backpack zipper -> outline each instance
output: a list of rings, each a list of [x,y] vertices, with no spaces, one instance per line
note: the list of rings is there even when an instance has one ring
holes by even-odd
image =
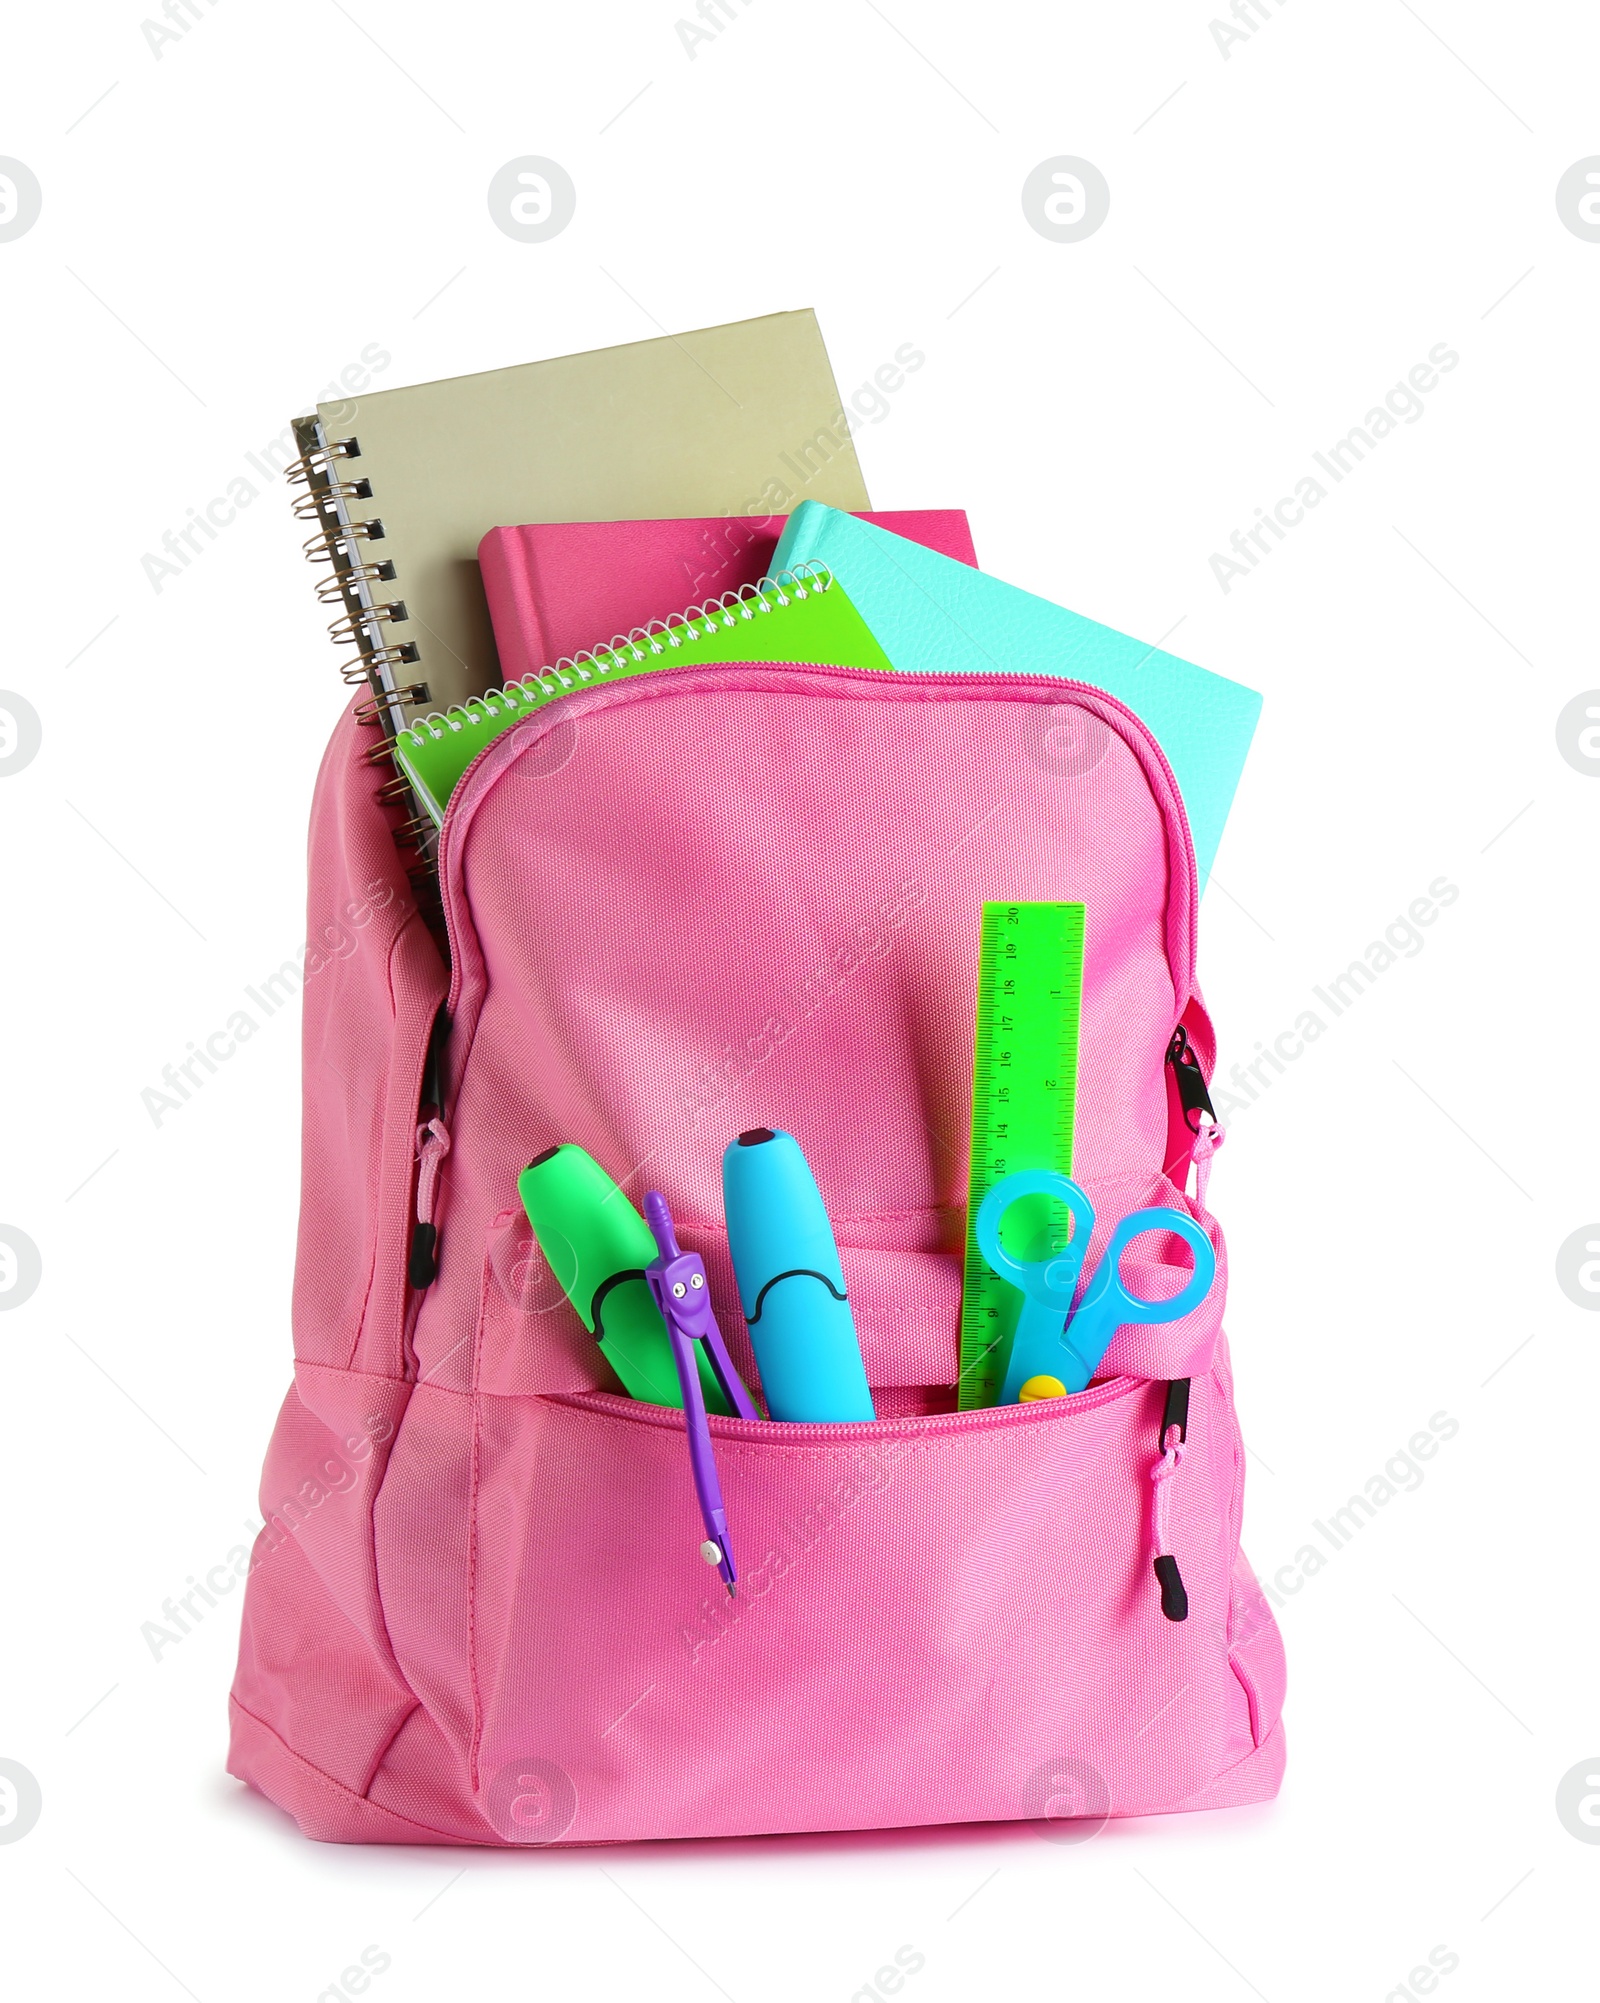
[[[799,1448],[848,1445],[891,1449],[896,1441],[1063,1423],[1139,1392],[1143,1381],[1119,1376],[1063,1399],[915,1415],[919,1431],[913,1436],[901,1430],[907,1421],[891,1417],[871,1421],[797,1422],[710,1415],[707,1422],[715,1440]],[[545,1393],[552,1402],[576,1403],[642,1424],[670,1430],[682,1430],[682,1412],[647,1404],[608,1390]]]

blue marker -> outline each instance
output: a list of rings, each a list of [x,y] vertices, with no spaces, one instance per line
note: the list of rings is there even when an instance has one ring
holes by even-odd
[[[724,1202],[731,1258],[770,1416],[775,1420],[808,1422],[874,1420],[875,1413],[856,1336],[837,1248],[820,1192],[796,1140],[785,1132],[756,1127],[741,1134],[726,1149],[723,1160]]]

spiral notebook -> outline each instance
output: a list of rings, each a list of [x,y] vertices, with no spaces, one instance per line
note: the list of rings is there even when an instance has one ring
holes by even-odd
[[[365,713],[392,734],[410,715],[463,702],[502,681],[476,560],[479,539],[497,522],[783,514],[808,495],[851,510],[871,507],[815,315],[807,309],[448,380],[355,395],[296,422],[298,513],[313,529],[306,556],[332,566],[317,595],[339,615],[329,628],[335,643],[354,650],[343,666],[346,681],[373,691]]]
[[[573,690],[670,668],[772,661],[890,670],[891,664],[833,574],[822,564],[806,564],[626,635],[622,635],[468,702],[409,722],[395,736],[393,754],[435,824],[441,824],[451,793],[471,762],[497,736]]]

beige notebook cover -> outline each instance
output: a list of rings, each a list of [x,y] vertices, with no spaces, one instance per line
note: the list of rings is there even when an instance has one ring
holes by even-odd
[[[475,553],[486,530],[505,524],[786,513],[808,497],[851,511],[871,508],[814,313],[808,309],[428,384],[388,389],[320,407],[328,476],[344,487],[339,504],[354,533],[328,528],[351,640],[394,687],[426,683],[428,694],[405,709],[445,708],[501,681]],[[353,439],[356,455],[338,455],[336,441]]]

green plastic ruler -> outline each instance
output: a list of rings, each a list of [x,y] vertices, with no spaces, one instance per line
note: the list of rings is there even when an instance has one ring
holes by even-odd
[[[1082,990],[1085,906],[1076,902],[984,902],[979,954],[968,1202],[960,1333],[959,1410],[995,1404],[1022,1296],[988,1267],[975,1246],[975,1220],[983,1196],[1008,1174],[1027,1169],[1071,1170]],[[1041,1258],[1052,1248],[1053,1206],[1047,1197],[1026,1197],[1007,1211],[1005,1245],[1023,1259]]]

